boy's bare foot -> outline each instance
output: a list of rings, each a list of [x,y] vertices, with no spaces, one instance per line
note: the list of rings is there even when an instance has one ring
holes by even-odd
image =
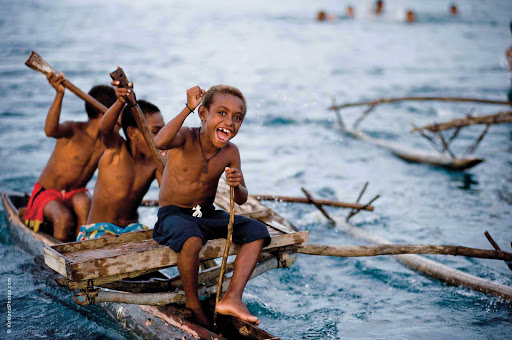
[[[231,299],[225,296],[216,304],[215,311],[220,314],[234,316],[239,318],[243,320],[254,324],[255,325],[259,325],[260,322],[257,317],[251,314],[248,310],[244,303],[240,300],[235,299]]]
[[[209,328],[210,325],[208,320],[201,307],[194,308],[192,307],[187,307],[187,309],[191,310],[194,315],[194,318],[197,323],[203,327],[208,328]]]

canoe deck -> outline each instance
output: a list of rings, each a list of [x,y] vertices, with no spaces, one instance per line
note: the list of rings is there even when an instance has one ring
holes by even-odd
[[[177,265],[177,253],[167,246],[161,245],[152,239],[152,230],[148,230],[91,240],[55,245],[45,245],[45,262],[49,267],[65,277],[68,281],[68,285],[74,289],[87,287],[91,279],[95,285],[113,282],[125,278],[140,276],[142,274]],[[287,233],[276,229],[271,226],[267,226],[272,238],[270,244],[262,251],[269,252],[281,250],[286,247],[308,242],[308,231]],[[215,239],[207,242],[200,251],[200,261],[222,257],[225,246],[225,239]],[[237,253],[239,246],[233,243],[228,254],[233,255]]]

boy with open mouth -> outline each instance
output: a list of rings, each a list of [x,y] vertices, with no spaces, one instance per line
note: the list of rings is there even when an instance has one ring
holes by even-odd
[[[235,188],[235,202],[240,205],[247,201],[248,193],[242,173],[239,149],[230,141],[238,133],[246,113],[246,102],[242,93],[236,88],[225,85],[215,85],[206,92],[198,86],[187,90],[187,102],[183,110],[161,130],[155,139],[156,148],[167,151],[167,162],[160,187],[158,220],[154,229],[153,238],[161,244],[169,245],[178,255],[178,268],[183,282],[186,299],[186,307],[192,310],[198,323],[207,326],[209,322],[201,308],[197,290],[199,263],[199,252],[208,239],[226,238],[229,214],[213,207],[219,179],[225,172],[227,184]],[[241,216],[235,216],[233,232],[233,242],[242,245],[236,258],[234,272],[228,289],[216,307],[216,313],[232,315],[249,322],[259,325],[259,319],[250,313],[242,301],[243,291],[255,267],[262,248],[270,242],[270,236],[265,225],[258,221]],[[199,129],[182,126],[185,120],[199,106],[198,111],[201,122]]]

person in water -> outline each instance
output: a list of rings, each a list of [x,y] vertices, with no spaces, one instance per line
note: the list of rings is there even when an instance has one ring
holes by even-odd
[[[146,143],[142,133],[138,128],[129,106],[125,106],[128,96],[134,96],[133,90],[124,88],[116,88],[117,101],[104,115],[100,125],[105,151],[99,162],[98,169],[98,175],[93,194],[91,208],[87,223],[81,226],[77,237],[77,241],[133,231],[148,229],[147,227],[139,223],[137,209],[155,177],[160,184],[161,176],[157,171],[156,162],[152,159],[150,150]],[[139,99],[138,103],[144,115],[153,139],[164,125],[164,121],[159,109],[155,105]],[[116,124],[122,111],[121,123],[126,140],[117,132]],[[118,85],[118,82],[112,82],[112,86]]]
[[[458,16],[458,10],[455,4],[451,4],[450,7],[450,15],[453,16]]]
[[[354,16],[354,10],[352,6],[348,6],[346,12],[346,17],[351,18],[355,17]]]
[[[409,23],[414,23],[416,21],[416,17],[415,13],[411,10],[407,10],[406,15],[406,22]]]
[[[322,10],[318,12],[316,18],[317,21],[332,21],[336,20],[336,17],[332,15],[325,12],[325,11]]]
[[[199,263],[199,252],[208,239],[226,238],[229,214],[213,207],[220,177],[225,173],[227,184],[234,188],[236,203],[240,205],[247,201],[248,193],[241,168],[241,162],[238,147],[230,141],[237,135],[245,116],[247,108],[244,96],[238,89],[227,85],[215,85],[206,92],[198,86],[187,90],[187,101],[183,110],[161,130],[155,140],[157,148],[161,150],[168,150],[167,162],[163,176],[159,196],[158,220],[155,225],[153,238],[161,244],[169,246],[178,254],[177,265],[183,282],[186,299],[186,307],[193,312],[198,323],[207,326],[208,321],[201,307],[197,292]],[[271,241],[266,225],[258,221],[237,215],[234,220],[233,235],[233,242],[241,245],[235,263],[232,279],[224,296],[217,304],[215,310],[221,314],[232,315],[249,322],[259,324],[258,318],[250,313],[242,301],[243,291],[255,267],[262,248]],[[185,120],[197,107],[201,123],[200,127],[194,128],[182,126]]]
[[[72,121],[60,122],[60,116],[65,89],[63,85],[65,78],[62,73],[58,74],[52,72],[47,75],[48,82],[56,91],[56,95],[47,115],[44,129],[47,136],[57,140],[52,154],[42,173],[35,184],[24,214],[24,222],[37,233],[44,220],[50,222],[53,226],[53,236],[58,240],[64,242],[72,240],[76,237],[76,227],[86,222],[91,204],[91,196],[85,187],[93,175],[98,165],[99,160],[104,151],[101,134],[99,128],[103,113],[89,104],[84,105],[89,119],[85,122]],[[111,106],[115,101],[115,93],[112,87],[104,85],[96,85],[89,91],[90,95],[107,107]]]
[[[506,52],[506,57],[508,62],[508,66],[509,70],[508,75],[510,79],[511,83],[510,88],[508,92],[508,101],[511,102],[512,102],[512,45]],[[510,23],[510,29],[512,35],[512,20]]]
[[[376,3],[376,6],[374,12],[377,15],[379,15],[383,13],[384,9],[384,2],[382,0],[378,0]]]

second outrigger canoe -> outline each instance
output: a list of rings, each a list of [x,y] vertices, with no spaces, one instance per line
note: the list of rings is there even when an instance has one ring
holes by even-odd
[[[202,327],[191,320],[191,313],[180,305],[169,304],[164,306],[144,305],[110,302],[98,302],[97,305],[109,315],[118,321],[124,327],[130,330],[136,335],[145,339],[280,339],[251,324],[233,317],[222,316],[218,319],[216,331]],[[28,199],[26,194],[17,192],[1,193],[7,225],[10,234],[16,244],[34,256],[44,256],[43,248],[48,249],[53,247],[59,249],[59,242],[43,230],[35,233],[24,225],[19,215],[22,208],[26,206]],[[266,221],[273,240],[280,240],[281,244],[299,244],[307,241],[307,232],[300,232],[288,222],[271,210],[266,208],[255,199],[251,199],[249,204],[241,210],[253,210],[252,214],[246,211],[246,215],[258,215],[261,220]],[[140,287],[155,288],[165,292],[165,287],[171,287],[171,282],[177,281],[159,270],[136,278],[103,284],[99,284],[90,280],[89,283],[100,286],[99,291],[104,292],[117,292],[111,287],[133,287],[140,292]],[[284,248],[278,246],[274,248],[265,248],[267,264],[265,268],[269,269],[278,268],[284,264],[276,253]],[[203,302],[206,309],[212,310],[212,297],[207,297]],[[93,244],[93,240],[81,242],[62,244],[67,247],[82,244]],[[65,279],[57,275],[57,282],[64,283]],[[222,197],[215,203],[223,205]],[[275,265],[268,265],[269,259],[274,261]],[[264,271],[256,272],[256,276]],[[115,241],[115,236],[110,239]],[[292,261],[286,265],[291,265]]]
[[[388,150],[396,156],[406,161],[414,163],[423,163],[448,169],[459,171],[471,168],[484,161],[483,159],[471,156],[465,157],[452,157],[447,154],[436,152],[430,152],[409,147],[404,146],[400,144],[387,141],[371,137],[365,133],[357,130],[345,131],[345,132],[355,137],[367,142]]]

